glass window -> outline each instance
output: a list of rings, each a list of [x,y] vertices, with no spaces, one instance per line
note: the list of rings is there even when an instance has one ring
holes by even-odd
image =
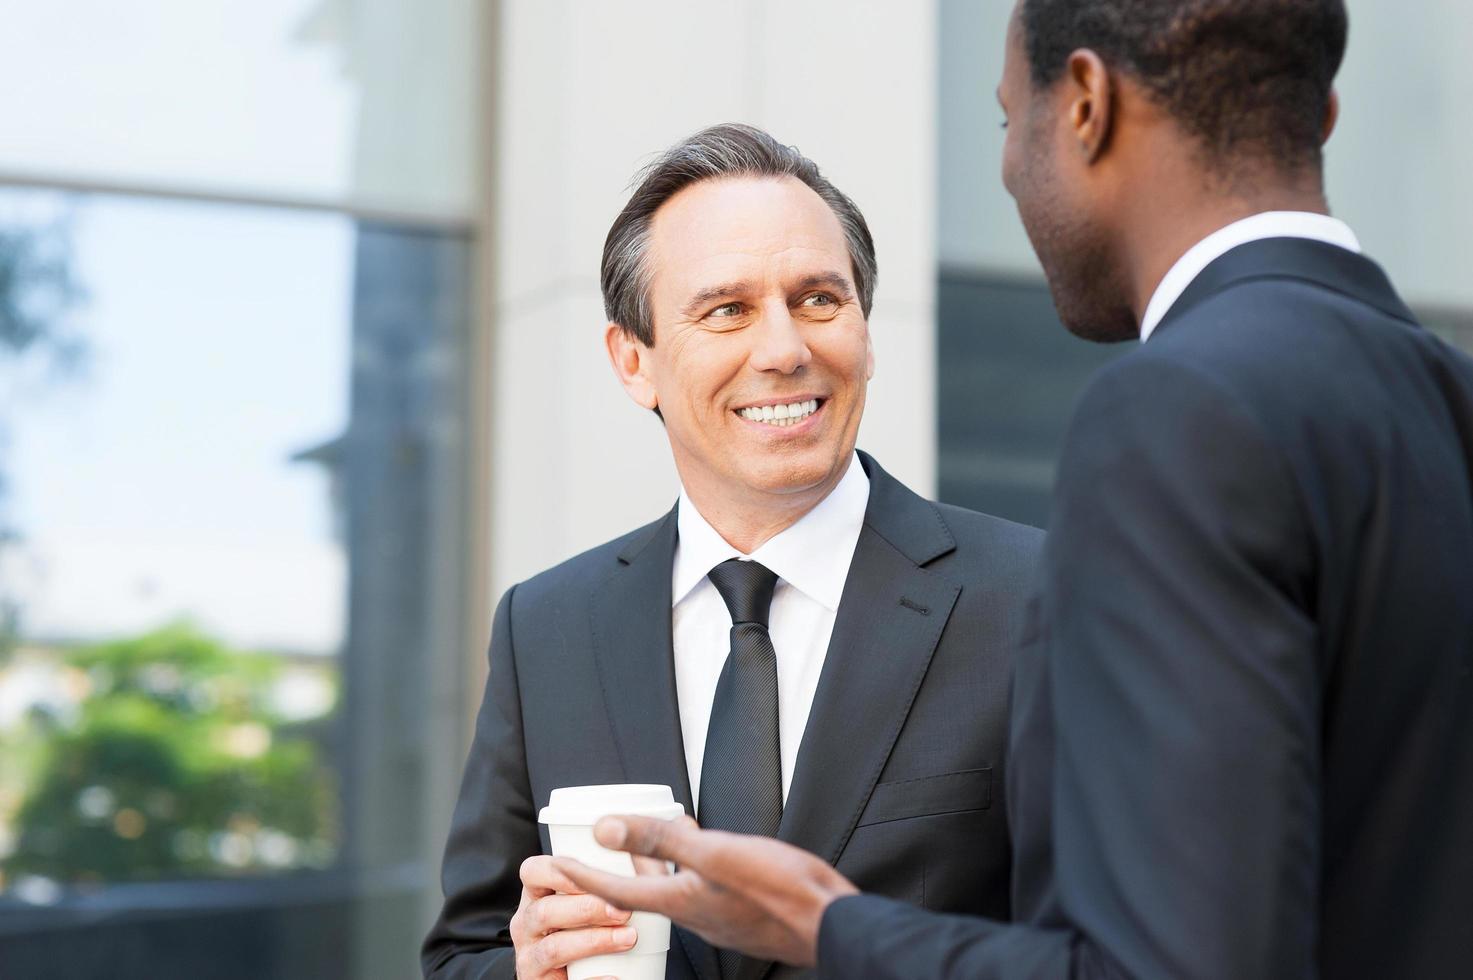
[[[156,186],[178,191],[299,198],[461,220],[471,212],[474,187],[477,6],[472,0],[253,0],[154,0],[145,4],[120,4],[104,0],[51,0],[7,5],[0,57],[0,174],[35,180]]]
[[[1125,351],[1121,345],[1092,345],[1070,335],[1058,320],[1047,287],[1038,279],[946,268],[938,283],[938,495],[949,502],[1038,527],[1046,527],[1057,456],[1061,450],[1072,402],[1092,371]]]
[[[0,944],[8,975],[359,977],[408,975],[436,891],[435,876],[459,746],[455,688],[459,659],[464,334],[467,329],[467,243],[461,237],[296,211],[0,189],[0,701]]]

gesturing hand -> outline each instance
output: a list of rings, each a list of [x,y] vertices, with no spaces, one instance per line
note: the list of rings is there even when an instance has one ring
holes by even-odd
[[[627,926],[630,912],[612,908],[603,899],[590,895],[559,872],[550,856],[533,856],[522,863],[520,873],[523,887],[520,905],[510,922],[518,980],[566,980],[566,966],[573,961],[596,955],[623,952],[632,947],[637,939],[634,929]]]
[[[702,830],[689,816],[673,821],[627,816],[605,818],[595,827],[595,837],[602,846],[676,863],[677,873],[624,878],[596,871],[570,858],[554,858],[554,867],[579,887],[622,908],[658,912],[689,928],[714,945],[737,950],[754,957],[802,966],[815,964],[818,933],[824,910],[834,899],[858,892],[847,879],[814,855],[774,839]]]

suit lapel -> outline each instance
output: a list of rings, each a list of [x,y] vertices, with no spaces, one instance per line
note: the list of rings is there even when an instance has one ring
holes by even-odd
[[[815,854],[832,864],[838,861],[900,733],[961,588],[922,566],[956,547],[937,509],[886,474],[869,456],[860,454],[871,481],[870,499],[798,756],[778,837]],[[770,964],[748,971],[747,977],[761,977],[770,969]]]
[[[635,541],[620,554],[618,567],[602,586],[595,600],[592,630],[599,671],[617,749],[627,782],[667,784],[689,813],[691,797],[685,766],[674,673],[671,631],[671,571],[676,538],[676,522],[673,510],[643,538]]]
[[[687,813],[694,813],[685,761],[674,670],[671,624],[671,576],[677,537],[676,514],[673,510],[646,535],[635,539],[618,557],[618,567],[602,585],[595,600],[591,627],[598,668],[617,750],[626,782],[669,785]],[[678,927],[674,930],[701,980],[718,980],[719,968],[714,950],[696,935]]]

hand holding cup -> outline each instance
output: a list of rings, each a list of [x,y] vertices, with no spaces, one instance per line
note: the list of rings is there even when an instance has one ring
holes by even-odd
[[[670,920],[664,915],[641,911],[630,914],[625,925],[608,926],[609,908],[564,876],[551,858],[533,858],[523,865],[524,899],[532,899],[525,922],[532,949],[539,940],[544,950],[528,964],[532,970],[555,962],[554,972],[518,974],[519,978],[564,980],[586,980],[615,975],[621,980],[664,980],[670,940]],[[595,840],[592,827],[602,815],[631,812],[666,821],[684,813],[668,786],[641,783],[555,788],[538,818],[545,825],[554,857],[572,858],[611,875],[632,877],[653,874],[667,877],[670,871],[663,861],[634,860],[630,854],[606,849]],[[580,928],[543,935],[541,941],[533,936],[539,926],[562,921],[583,922]],[[592,944],[629,938],[620,928],[634,932],[632,944],[613,949],[594,949]],[[529,885],[527,871],[530,866],[534,881]]]
[[[567,980],[567,965],[589,957],[626,952],[633,947],[637,939],[636,931],[628,925],[630,914],[586,893],[555,868],[552,856],[540,855],[529,858],[521,864],[520,875],[523,886],[520,905],[509,924],[516,956],[516,968],[518,980]]]

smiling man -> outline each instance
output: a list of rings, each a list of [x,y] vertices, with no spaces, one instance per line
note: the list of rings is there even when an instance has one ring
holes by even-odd
[[[578,891],[554,867],[535,817],[555,787],[625,782],[666,784],[704,827],[768,836],[819,854],[861,887],[935,910],[1008,917],[1011,858],[1002,795],[1010,655],[1043,535],[1033,529],[921,499],[855,448],[875,359],[867,324],[877,276],[874,246],[861,212],[797,151],[750,127],[725,124],[694,135],[653,163],[608,234],[602,268],[609,360],[630,398],[661,417],[683,490],[669,515],[512,588],[501,601],[493,627],[488,684],[443,864],[445,906],[423,949],[426,977],[563,978],[569,961],[632,946],[627,916]],[[679,929],[666,964],[668,977],[728,980],[799,976],[806,972],[717,949]]]
[[[1001,169],[1066,326],[1085,338],[1143,342],[1095,376],[1078,401],[1060,459],[1038,597],[1015,659],[1009,802],[1016,850],[1013,923],[935,914],[855,891],[856,881],[778,841],[633,818],[606,820],[597,832],[604,844],[676,862],[676,875],[613,879],[559,858],[559,868],[622,906],[664,911],[708,937],[848,980],[1242,980],[1253,978],[1468,980],[1473,971],[1473,361],[1424,330],[1348,226],[1328,214],[1321,153],[1339,112],[1332,85],[1348,39],[1344,0],[1018,0],[1010,23],[999,95],[1008,128]]]

